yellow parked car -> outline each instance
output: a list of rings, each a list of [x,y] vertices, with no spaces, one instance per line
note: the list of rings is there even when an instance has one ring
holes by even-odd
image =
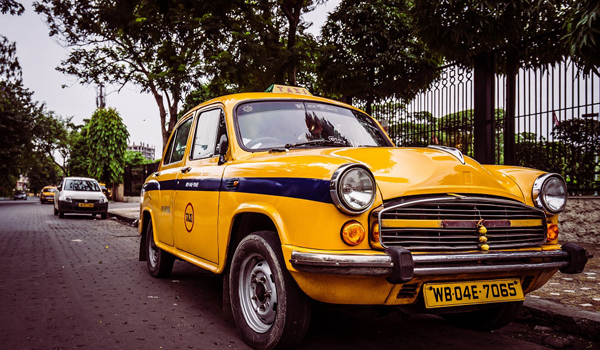
[[[57,190],[56,186],[47,186],[42,189],[42,190],[40,194],[40,202],[43,204],[47,202],[54,202],[54,197]]]
[[[483,165],[450,147],[396,148],[377,122],[365,113],[341,102],[311,96],[305,89],[275,85],[271,92],[237,94],[214,99],[195,107],[179,120],[165,149],[159,171],[147,178],[142,190],[139,232],[141,236],[140,260],[145,261],[152,277],[168,277],[176,257],[224,277],[224,308],[231,312],[244,340],[255,349],[286,349],[299,343],[309,327],[312,299],[327,303],[394,306],[410,312],[437,313],[456,324],[479,329],[494,329],[504,326],[516,316],[526,295],[544,285],[556,272],[581,273],[590,255],[577,244],[559,244],[558,214],[565,208],[567,197],[566,184],[560,176],[522,167]]]

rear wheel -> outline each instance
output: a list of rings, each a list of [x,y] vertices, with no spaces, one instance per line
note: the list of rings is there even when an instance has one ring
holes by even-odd
[[[519,301],[517,302],[513,302],[501,303],[492,307],[481,310],[469,312],[444,314],[442,316],[447,322],[467,328],[484,331],[488,331],[501,328],[507,325],[515,319],[519,314],[524,301]]]
[[[285,267],[281,246],[275,234],[269,231],[258,231],[244,238],[237,247],[232,260],[229,279],[230,287],[230,300],[234,320],[244,339],[253,348],[262,350],[279,349],[289,349],[300,343],[308,330],[311,312],[309,298],[302,292]]]
[[[174,256],[159,248],[154,241],[152,222],[149,221],[146,236],[147,265],[150,275],[157,278],[163,278],[168,276],[172,270],[174,262]]]

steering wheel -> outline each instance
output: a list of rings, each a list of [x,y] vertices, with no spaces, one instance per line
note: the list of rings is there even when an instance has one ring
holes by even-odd
[[[277,145],[281,145],[282,141],[281,140],[274,137],[260,137],[251,141],[244,145],[248,148],[253,149],[254,146],[261,144],[261,149],[266,144]]]

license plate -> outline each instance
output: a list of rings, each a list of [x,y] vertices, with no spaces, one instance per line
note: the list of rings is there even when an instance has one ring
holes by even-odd
[[[525,300],[519,278],[502,280],[477,281],[454,283],[430,283],[424,284],[424,292],[425,304],[427,308],[433,308],[479,304]]]
[[[92,203],[79,203],[79,207],[94,207],[94,204]]]

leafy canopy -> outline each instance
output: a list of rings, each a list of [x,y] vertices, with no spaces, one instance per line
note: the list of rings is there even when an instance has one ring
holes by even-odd
[[[90,160],[88,167],[88,173],[100,182],[107,183],[117,183],[121,181],[123,173],[125,156],[129,134],[121,118],[115,109],[108,109],[100,108],[95,111],[89,123],[87,130],[86,144],[88,148],[89,152],[88,156]]]

